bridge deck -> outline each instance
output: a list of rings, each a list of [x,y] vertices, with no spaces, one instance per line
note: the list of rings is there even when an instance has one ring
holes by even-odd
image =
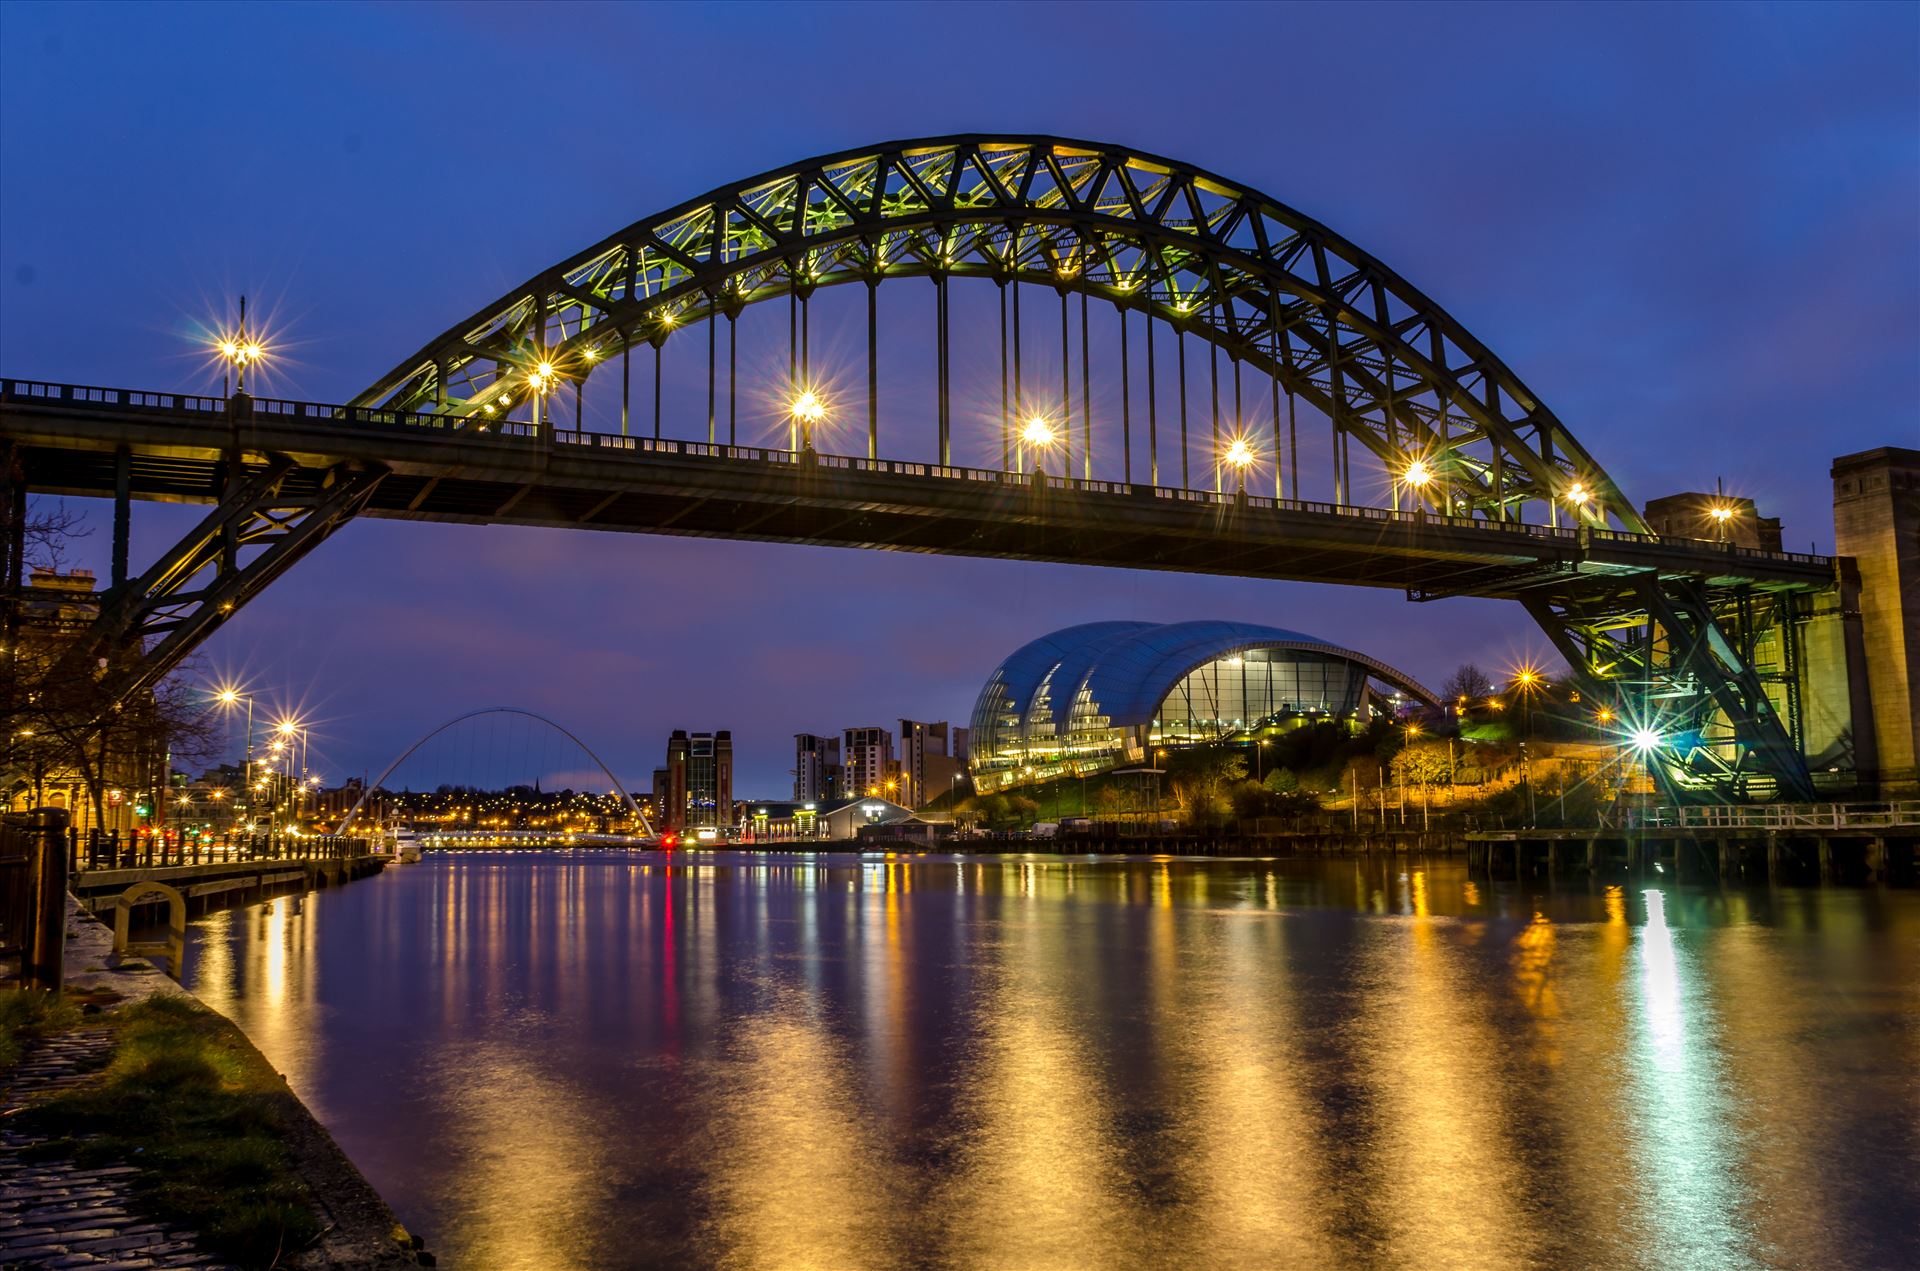
[[[402,519],[579,528],[951,554],[1404,588],[1413,594],[1515,597],[1581,577],[1655,572],[1765,590],[1820,590],[1833,584],[1832,558],[1590,528],[1564,528],[1108,482],[1025,477],[999,471],[565,431],[534,438],[524,424],[258,399],[237,415],[217,398],[0,380],[0,434],[23,445],[29,487],[50,494],[113,497],[117,450],[127,447],[130,496],[147,500],[212,503],[226,482],[230,456],[288,455],[301,465],[288,481],[317,487],[339,463],[377,465],[390,470],[364,514]]]

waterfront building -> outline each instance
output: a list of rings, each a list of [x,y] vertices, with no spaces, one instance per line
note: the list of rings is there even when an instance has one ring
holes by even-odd
[[[900,719],[899,724],[899,786],[896,799],[903,805],[917,809],[955,788],[964,766],[952,749],[953,734],[959,734],[959,741],[964,742],[967,729],[952,729],[946,721],[928,722]]]
[[[17,638],[13,669],[23,682],[34,685],[45,709],[22,708],[11,720],[1,743],[5,752],[0,767],[19,776],[0,796],[0,810],[23,812],[36,807],[60,808],[70,813],[70,826],[79,831],[131,831],[144,819],[155,828],[165,822],[168,800],[161,795],[171,786],[168,738],[174,721],[163,718],[152,693],[143,693],[112,715],[114,723],[82,749],[74,732],[49,725],[60,718],[60,702],[91,710],[91,679],[81,675],[65,683],[52,683],[66,653],[99,617],[101,596],[92,570],[34,568],[29,571],[16,606]]]
[[[797,802],[819,802],[838,797],[844,780],[841,759],[841,738],[804,734],[795,734],[795,763],[793,771],[793,799]]]
[[[753,843],[761,843],[811,840],[817,837],[817,815],[821,802],[810,800],[780,801],[751,801],[743,806],[741,824],[744,840]]]
[[[1024,784],[1142,764],[1160,749],[1251,738],[1264,732],[1329,719],[1360,727],[1389,696],[1368,688],[1376,680],[1437,710],[1437,698],[1411,677],[1373,658],[1302,633],[1225,620],[1178,623],[1102,622],[1070,627],[1031,642],[1007,657],[987,679],[972,714],[970,770],[976,792],[991,793]]]
[[[843,730],[841,752],[845,775],[845,796],[850,797],[878,796],[885,793],[890,770],[894,768],[893,736],[888,730],[878,727],[856,727]],[[896,769],[893,778],[897,782],[898,778]]]
[[[676,729],[669,735],[664,789],[655,800],[664,808],[665,829],[675,831],[704,827],[723,827],[730,819],[733,805],[732,784],[733,760],[730,730],[694,733]]]
[[[822,807],[817,816],[817,837],[830,841],[847,841],[857,839],[861,830],[866,827],[914,821],[912,810],[893,800],[869,796],[842,800]]]

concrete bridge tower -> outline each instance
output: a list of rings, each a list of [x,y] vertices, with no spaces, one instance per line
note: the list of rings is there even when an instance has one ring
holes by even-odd
[[[1876,781],[1884,797],[1920,794],[1920,451],[1898,447],[1883,447],[1837,458],[1832,465],[1836,552],[1855,561],[1859,580],[1858,611],[1868,702],[1865,717],[1855,715],[1862,734],[1856,743],[1862,779]]]

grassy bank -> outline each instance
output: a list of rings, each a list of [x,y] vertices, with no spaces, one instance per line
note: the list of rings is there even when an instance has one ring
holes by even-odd
[[[80,1011],[65,995],[24,989],[0,990],[0,1076],[14,1067],[34,1040],[71,1028],[80,1021]]]
[[[35,1156],[72,1158],[84,1165],[133,1164],[140,1172],[130,1177],[136,1202],[154,1217],[194,1229],[210,1251],[246,1267],[272,1266],[310,1243],[321,1231],[311,1197],[287,1140],[297,1131],[294,1097],[281,1078],[226,1020],[189,998],[164,995],[97,1016],[97,1025],[114,1033],[114,1048],[100,1078],[37,1101],[18,1114],[19,1127],[48,1141],[32,1149]],[[0,994],[0,1018],[8,1022],[8,1044],[19,1048],[39,1029],[40,1036],[77,1021],[78,1013],[54,1019],[61,1006],[18,1002]],[[26,1026],[16,1034],[15,1018]]]

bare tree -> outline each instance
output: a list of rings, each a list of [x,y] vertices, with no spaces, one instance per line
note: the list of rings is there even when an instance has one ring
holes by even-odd
[[[1456,702],[1463,698],[1470,700],[1492,693],[1494,689],[1493,679],[1474,663],[1461,663],[1441,685],[1440,696],[1445,702]]]
[[[50,777],[68,773],[87,789],[96,825],[104,821],[107,789],[117,783],[157,793],[171,759],[188,762],[211,751],[215,730],[187,669],[177,672],[149,693],[117,701],[104,685],[103,666],[76,665],[67,656],[75,641],[83,637],[98,595],[80,593],[38,607],[25,583],[25,566],[60,571],[73,542],[89,533],[83,518],[61,501],[20,501],[15,491],[8,499],[6,556],[4,683],[0,683],[0,794],[9,799],[25,786],[38,805]],[[126,649],[115,656],[139,657],[139,649]]]

